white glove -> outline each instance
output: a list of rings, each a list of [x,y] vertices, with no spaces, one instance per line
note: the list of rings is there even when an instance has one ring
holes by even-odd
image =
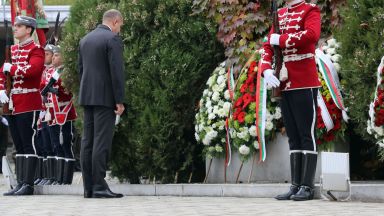
[[[0,116],[1,120],[1,121],[5,126],[9,126],[9,124],[6,118]]]
[[[46,111],[41,111],[39,115],[39,118],[42,119],[45,117],[46,113]]]
[[[9,102],[9,99],[7,95],[6,94],[5,90],[0,90],[0,103],[4,103],[2,104],[7,103]]]
[[[11,64],[7,62],[3,64],[3,73],[10,72],[12,65],[13,64]]]
[[[56,69],[55,71],[52,75],[52,78],[56,80],[57,81],[60,77],[60,75]]]
[[[269,41],[271,45],[275,45],[279,46],[280,44],[280,34],[277,34],[273,33],[272,35],[271,33],[270,40],[271,41]]]
[[[279,86],[280,85],[280,81],[279,80],[274,74],[274,70],[270,69],[268,69],[263,72],[264,76],[264,78],[267,84],[272,87],[276,87],[275,88]]]

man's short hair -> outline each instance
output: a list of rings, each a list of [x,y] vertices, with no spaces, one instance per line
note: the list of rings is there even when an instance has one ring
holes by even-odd
[[[105,21],[109,21],[114,19],[117,18],[123,19],[121,12],[115,9],[111,9],[107,11],[103,14],[103,22]]]

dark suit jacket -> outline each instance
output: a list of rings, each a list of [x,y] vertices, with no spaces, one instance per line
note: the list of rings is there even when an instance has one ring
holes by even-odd
[[[80,81],[79,104],[83,106],[89,105],[98,106],[115,107],[115,105],[123,103],[125,90],[124,89],[125,80],[124,76],[123,49],[123,44],[121,38],[110,30],[108,26],[103,25],[99,25],[96,29],[86,35],[80,42],[79,49],[78,68],[80,75]]]

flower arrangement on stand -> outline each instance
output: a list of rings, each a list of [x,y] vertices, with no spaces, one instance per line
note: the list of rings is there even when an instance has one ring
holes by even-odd
[[[374,101],[372,103],[371,101],[369,113],[370,118],[368,119],[367,132],[375,137],[380,148],[380,153],[381,151],[382,156],[384,156],[384,57],[383,57],[377,71],[377,82]]]
[[[225,155],[226,135],[226,131],[225,126],[227,117],[231,107],[229,91],[227,87],[227,78],[225,66],[225,62],[224,62],[214,70],[211,76],[206,83],[207,87],[204,91],[201,99],[199,103],[199,110],[195,117],[196,117],[195,132],[195,136],[196,140],[204,145],[203,153],[206,158],[210,159],[210,165],[213,158],[220,158]],[[209,170],[207,174],[209,174]]]
[[[317,113],[316,140],[319,150],[331,150],[336,142],[343,140],[346,127],[346,121],[343,121],[343,105],[341,95],[339,90],[341,88],[337,74],[340,70],[339,62],[341,55],[337,54],[337,48],[340,46],[335,39],[331,38],[325,42],[325,43],[321,48],[322,51],[318,50],[316,51],[317,63],[319,69],[318,73],[322,86],[319,90]],[[319,60],[319,53],[324,58],[328,59],[328,66]],[[337,102],[338,95],[340,98],[340,104],[335,104],[335,99]],[[346,114],[344,109],[344,119],[348,120]],[[332,65],[333,67],[333,77],[331,70]],[[333,85],[334,89],[331,89]]]
[[[232,110],[232,115],[230,121],[232,146],[239,152],[242,164],[238,173],[238,178],[243,164],[253,155],[255,161],[256,154],[253,154],[258,151],[260,147],[259,146],[257,128],[255,123],[256,119],[256,109],[257,73],[258,69],[257,60],[251,62],[248,68],[243,69],[243,71],[240,75],[236,84],[234,98],[234,104]],[[282,119],[281,109],[277,106],[278,104],[269,100],[267,103],[265,129],[265,137],[266,141],[270,141],[275,137],[275,133],[281,128],[281,117]],[[256,59],[261,58],[258,55]]]

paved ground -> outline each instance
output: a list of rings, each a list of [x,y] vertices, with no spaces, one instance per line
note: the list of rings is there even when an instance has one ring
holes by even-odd
[[[35,196],[31,197],[0,197],[0,215],[88,215],[165,215],[169,216],[176,215],[212,215],[261,215],[265,216],[274,215],[338,215],[365,215],[373,216],[384,215],[384,208],[383,204],[373,203],[344,203],[328,202],[319,200],[304,202],[295,202],[291,201],[283,202],[279,202],[272,199],[229,198],[189,197],[125,197],[121,199],[85,199],[79,196]]]
[[[211,197],[140,197],[132,196],[119,199],[85,199],[80,196],[65,196],[43,195],[36,196],[22,197],[8,197],[0,196],[0,216],[13,215],[37,215],[41,216],[46,215],[146,215],[154,216],[159,215],[173,216],[180,215],[186,216],[193,215],[232,215],[260,215],[264,216],[295,215],[335,215],[339,216],[344,215],[360,215],[375,216],[384,215],[384,203],[335,202],[317,200],[305,202],[283,201],[276,201],[272,199],[245,198]],[[6,187],[0,174],[0,193],[6,191]]]

